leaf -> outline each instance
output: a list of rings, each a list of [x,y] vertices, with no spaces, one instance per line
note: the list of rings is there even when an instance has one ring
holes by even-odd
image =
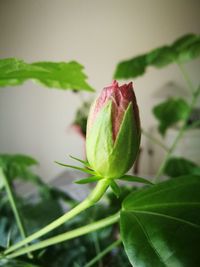
[[[170,99],[166,101],[165,101],[158,105],[153,108],[153,113],[158,120],[159,122],[159,132],[163,135],[164,135],[167,129],[174,124],[180,121],[185,119],[187,117],[190,110],[190,109],[187,103],[182,99]]]
[[[145,72],[145,67],[147,63],[146,60],[146,56],[144,55],[142,55],[126,61],[124,61],[118,64],[114,77],[118,79],[125,79],[127,78],[140,76],[144,74]]]
[[[200,176],[200,167],[195,163],[187,159],[181,158],[182,157],[178,158],[172,157],[167,162],[164,171],[165,174],[171,177],[176,177],[184,175],[195,174],[199,174]]]
[[[37,266],[31,263],[18,260],[12,259],[1,259],[0,262],[0,267],[39,267],[37,264]]]
[[[75,181],[75,183],[80,184],[85,184],[95,182],[100,180],[102,178],[97,176],[92,176],[87,178],[86,178],[78,180],[79,181]]]
[[[157,48],[145,54],[141,55],[135,57],[130,60],[123,61],[118,64],[113,78],[120,79],[134,78],[144,74],[148,66],[153,66],[159,68],[161,68],[173,63],[182,63],[187,62],[199,56],[200,54],[200,35],[188,34],[180,38],[170,45],[166,45]]]
[[[0,60],[0,87],[11,86],[23,84],[27,80],[34,80],[49,88],[68,89],[94,91],[94,89],[85,81],[87,77],[83,72],[83,66],[78,63],[74,61],[68,62],[38,62],[29,64],[20,59],[12,58],[6,58]]]
[[[140,183],[153,185],[154,184],[150,181],[146,179],[140,177],[129,175],[125,175],[117,179],[131,182],[136,182]]]
[[[116,196],[118,198],[119,198],[121,191],[120,187],[118,185],[115,181],[111,179],[110,181],[110,185],[113,192]]]
[[[200,176],[189,175],[166,181],[156,185],[135,192],[131,194],[123,201],[120,222],[122,239],[124,244],[125,250],[131,263],[135,267],[179,267],[177,266],[194,267],[199,266],[200,262],[199,254],[200,248]]]
[[[40,178],[40,177],[33,173],[30,167],[38,164],[38,162],[33,158],[29,156],[25,155],[16,154],[12,155],[8,154],[0,154],[0,166],[3,170],[7,178],[11,181],[17,178],[35,183],[37,185],[42,185],[43,183]]]

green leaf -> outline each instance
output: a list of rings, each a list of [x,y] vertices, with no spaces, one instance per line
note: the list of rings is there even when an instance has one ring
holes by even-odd
[[[167,129],[174,124],[180,121],[185,119],[188,115],[188,113],[190,109],[187,103],[182,99],[168,99],[170,100],[165,101],[158,105],[153,108],[153,113],[158,120],[159,122],[159,132],[163,135],[164,135]]]
[[[11,181],[12,181],[16,178],[35,183],[37,185],[42,185],[43,183],[38,175],[34,174],[30,168],[31,167],[38,164],[38,162],[33,158],[29,156],[25,155],[16,154],[12,155],[8,154],[0,154],[0,166],[5,173],[6,177]]]
[[[182,157],[178,158],[172,157],[167,162],[164,171],[165,174],[171,177],[176,177],[184,175],[195,174],[199,174],[200,176],[200,167],[195,163],[187,159],[181,158]]]
[[[164,67],[165,66],[169,64],[175,60],[176,56],[175,52],[168,46],[165,46],[158,48],[152,51],[146,55],[146,58],[147,66],[150,65],[152,65],[158,68]]]
[[[121,190],[117,183],[112,179],[110,181],[110,185],[113,192],[116,196],[118,198],[119,198],[121,191]]]
[[[194,267],[199,266],[200,260],[199,256],[200,246],[200,176],[189,175],[166,181],[156,185],[135,192],[131,194],[123,201],[120,221],[121,229],[121,234],[125,249],[131,263],[135,267],[179,267],[177,266]]]
[[[75,181],[75,183],[80,184],[85,184],[95,182],[100,180],[102,178],[98,176],[92,176],[90,177],[81,179],[77,181]]]
[[[1,259],[0,262],[0,267],[39,267],[37,264],[37,266],[32,264],[32,263],[22,261],[13,259]]]
[[[175,63],[181,63],[189,61],[199,56],[200,54],[200,35],[191,34],[187,34],[176,41],[170,45],[166,45],[157,48],[145,54],[141,55],[135,57],[130,60],[123,61],[118,64],[113,78],[120,79],[134,78],[144,74],[148,66],[153,66],[159,68],[164,67],[170,64]]]
[[[49,88],[68,89],[94,91],[94,89],[85,81],[87,77],[83,72],[83,66],[78,63],[74,61],[68,62],[38,62],[29,64],[20,59],[12,58],[0,59],[0,87],[11,86],[23,84],[27,80],[34,80]]]
[[[146,56],[144,55],[142,55],[126,61],[124,61],[118,64],[114,77],[118,79],[126,79],[131,77],[135,77],[143,75],[145,72],[145,67],[147,63],[146,60]]]
[[[136,182],[146,184],[152,185],[154,184],[150,181],[144,178],[139,177],[130,175],[125,175],[117,179],[131,182]]]

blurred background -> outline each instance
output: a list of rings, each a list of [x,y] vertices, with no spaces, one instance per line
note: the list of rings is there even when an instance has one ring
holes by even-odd
[[[41,1],[29,0],[0,0],[0,29],[1,34],[0,49],[0,58],[12,57],[23,58],[26,62],[45,61],[65,61],[76,60],[82,64],[89,78],[89,82],[98,93],[104,86],[111,84],[117,62],[128,59],[162,45],[171,43],[176,39],[187,33],[200,33],[200,1],[196,0],[112,0],[108,1],[78,0],[45,0]],[[81,158],[85,158],[84,145],[84,139],[76,133],[72,125],[77,110],[81,105],[83,101],[94,98],[96,94],[82,92],[78,94],[71,91],[65,91],[53,89],[49,90],[31,82],[26,82],[23,86],[0,89],[0,153],[21,153],[31,155],[40,162],[37,172],[47,181],[51,181],[56,177],[62,174],[63,169],[54,163],[55,160],[70,163],[69,154]],[[187,98],[187,92],[183,79],[177,66],[172,64],[163,69],[149,68],[145,76],[134,80],[135,91],[140,109],[142,127],[148,132],[156,133],[156,121],[152,114],[152,107],[163,99],[174,94]],[[154,161],[149,161],[149,156],[155,148],[148,145],[148,141],[143,137],[142,142],[142,162],[138,171],[143,174],[153,174],[157,167],[161,152]],[[199,78],[200,60],[194,60],[186,65],[195,85]],[[199,150],[195,140],[193,156]],[[170,141],[170,131],[166,139]],[[194,156],[194,161],[200,160]],[[184,152],[179,150],[179,154]]]

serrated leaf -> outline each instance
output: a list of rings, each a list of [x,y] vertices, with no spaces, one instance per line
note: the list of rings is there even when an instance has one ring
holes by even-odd
[[[200,262],[199,254],[200,248],[200,181],[199,176],[190,175],[163,182],[159,184],[135,192],[131,194],[124,200],[120,218],[121,234],[125,249],[131,263],[135,267],[176,267],[181,266],[194,267],[199,266]]]
[[[38,163],[35,159],[29,156],[25,155],[16,154],[12,155],[8,154],[0,154],[0,167],[2,168],[6,175],[9,180],[15,179],[16,178],[20,178],[26,180],[35,180],[35,181],[39,179],[29,168],[32,166],[37,165]]]
[[[164,171],[165,174],[171,177],[176,177],[184,175],[195,174],[200,174],[200,167],[195,163],[187,159],[183,158],[179,158],[171,157],[167,162]]]
[[[130,175],[125,175],[117,179],[131,182],[136,182],[146,184],[152,185],[154,184],[150,181],[144,178],[139,177]]]
[[[110,180],[110,185],[113,192],[116,196],[118,198],[119,198],[121,191],[120,187],[118,185],[114,180]]]
[[[145,67],[147,64],[145,55],[142,55],[126,61],[124,61],[118,64],[114,77],[118,79],[126,79],[131,77],[135,77],[143,75],[145,72]]]
[[[159,122],[159,132],[163,135],[164,135],[167,129],[174,124],[180,121],[185,119],[188,115],[188,113],[190,109],[187,103],[182,99],[168,99],[170,100],[165,101],[158,105],[153,108],[153,113],[158,120]]]
[[[92,183],[100,180],[102,178],[97,176],[96,176],[92,176],[90,177],[81,179],[77,181],[74,182],[78,184],[83,184]]]
[[[173,63],[181,63],[189,61],[199,56],[200,54],[200,35],[188,34],[180,38],[170,45],[165,45],[157,48],[145,54],[137,56],[129,60],[123,61],[118,64],[113,78],[120,79],[134,78],[144,74],[148,66],[153,66],[159,68],[166,66]]]
[[[0,60],[0,85],[1,87],[18,85],[23,83],[28,80],[33,80],[38,82],[45,86],[50,88],[67,89],[94,91],[94,90],[86,81],[87,76],[83,72],[83,66],[78,63],[74,61],[68,62],[38,62],[29,64],[20,59],[12,58],[6,58]]]

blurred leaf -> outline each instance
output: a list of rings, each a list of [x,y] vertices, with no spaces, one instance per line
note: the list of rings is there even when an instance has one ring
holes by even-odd
[[[194,267],[199,266],[200,260],[199,256],[200,246],[200,181],[199,177],[190,175],[166,181],[148,188],[141,190],[129,195],[124,201],[121,213],[121,234],[125,249],[130,261],[134,267],[147,267],[183,266]]]
[[[182,158],[178,158],[172,157],[174,158],[170,158],[167,162],[164,171],[165,174],[171,177],[176,177],[184,175],[195,174],[199,174],[200,176],[200,167],[195,163],[187,159]]]
[[[82,90],[91,91],[95,90],[85,81],[87,77],[83,72],[83,66],[76,62],[72,61],[68,63],[64,62],[38,62],[29,64],[20,59],[12,58],[6,58],[0,60],[0,87],[19,85],[30,79],[38,82],[45,86],[50,88]]]
[[[153,108],[153,113],[158,120],[159,120],[159,132],[163,135],[164,135],[167,129],[174,124],[180,121],[185,119],[188,115],[189,109],[190,111],[188,104],[182,99],[170,99],[166,101],[165,101],[158,105]]]
[[[20,208],[21,213],[23,216],[24,223],[26,227],[28,234],[29,235],[47,225],[62,215],[63,215],[63,211],[61,207],[61,206],[57,200],[50,198],[44,198],[34,203],[27,203],[23,202]]]
[[[158,48],[152,51],[146,55],[147,66],[150,65],[152,65],[159,68],[163,67],[171,63],[175,60],[176,56],[176,53],[171,48],[167,46],[163,46],[163,47]]]
[[[43,182],[41,178],[36,174],[32,171],[31,167],[38,164],[38,162],[33,158],[29,156],[25,155],[15,154],[17,155],[1,154],[0,155],[0,168],[2,168],[9,182],[13,182],[15,179],[19,179],[24,181],[26,182],[30,182],[36,185],[41,195],[46,196],[50,196],[54,198],[55,199],[61,199],[68,202],[69,204],[74,202],[68,194],[56,188],[50,186]],[[0,190],[1,188],[2,180],[0,175]],[[1,171],[0,174],[1,176]]]
[[[146,184],[152,185],[153,183],[150,181],[146,179],[140,177],[129,175],[125,175],[117,179],[131,182],[136,182]]]
[[[143,75],[145,72],[145,67],[147,63],[146,60],[146,56],[144,55],[142,55],[126,61],[124,61],[118,64],[116,71],[114,75],[114,78],[119,79],[126,79]]]
[[[187,34],[176,41],[170,45],[166,45],[155,49],[145,54],[141,55],[135,57],[130,60],[123,61],[118,64],[113,78],[120,79],[125,79],[132,78],[140,76],[144,74],[148,66],[154,66],[160,68],[176,62],[182,63],[189,61],[199,56],[200,54],[200,35],[191,34]]]
[[[75,115],[75,119],[73,123],[73,126],[78,127],[76,128],[79,133],[84,136],[86,136],[86,130],[87,120],[89,112],[90,107],[91,105],[91,101],[86,101],[88,102],[83,102],[81,106],[77,111]]]
[[[34,264],[18,260],[12,259],[1,259],[0,262],[0,267],[39,267],[38,265],[34,265]]]
[[[16,154],[12,155],[6,154],[0,154],[0,165],[2,168],[6,176],[10,182],[17,178],[27,181],[30,181],[38,185],[44,184],[41,180],[38,175],[34,174],[32,170],[29,168],[31,167],[38,164],[38,162],[33,158],[29,156],[25,155]]]

